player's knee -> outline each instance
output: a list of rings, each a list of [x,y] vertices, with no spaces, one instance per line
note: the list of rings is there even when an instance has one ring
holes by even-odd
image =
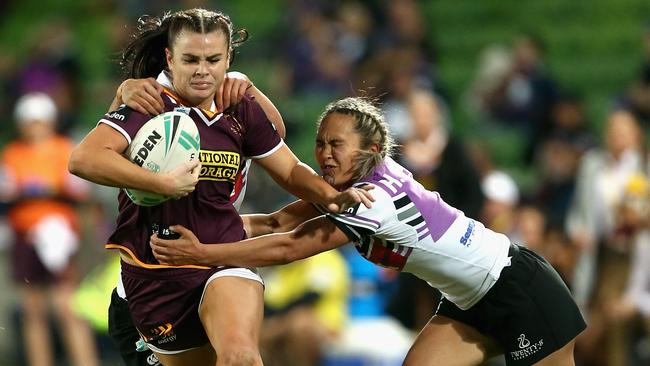
[[[217,356],[218,360],[219,358],[219,363],[228,366],[253,366],[262,365],[260,356],[259,352],[256,348],[248,347],[233,347],[222,350]]]

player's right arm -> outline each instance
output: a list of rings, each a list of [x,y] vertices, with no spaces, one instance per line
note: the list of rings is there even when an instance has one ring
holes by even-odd
[[[242,215],[242,219],[244,223],[244,227],[248,238],[274,233],[290,231],[294,229],[300,224],[307,220],[317,216],[320,214],[312,205],[302,200],[298,200],[271,214],[250,214]]]
[[[80,177],[98,184],[121,188],[132,188],[174,197],[182,197],[193,191],[198,179],[198,168],[199,163],[197,159],[182,165],[170,172],[164,173],[154,173],[138,166],[129,161],[123,154],[128,146],[128,141],[119,131],[104,123],[100,123],[75,147],[71,154],[68,167],[70,172]]]

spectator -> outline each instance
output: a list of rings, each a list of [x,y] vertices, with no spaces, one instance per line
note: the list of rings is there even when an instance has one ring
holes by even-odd
[[[615,209],[623,196],[624,186],[631,175],[644,170],[643,136],[637,121],[633,114],[624,110],[615,110],[609,114],[605,129],[605,148],[593,149],[584,155],[580,162],[576,184],[576,192],[567,217],[567,231],[571,239],[578,246],[580,252],[573,282],[574,295],[583,308],[588,304],[596,276],[596,261],[599,247],[610,239],[614,231]]]
[[[571,285],[575,299],[590,320],[590,326],[585,333],[578,338],[577,352],[585,357],[597,360],[604,359],[604,355],[598,352],[605,350],[601,344],[603,340],[603,329],[598,325],[603,316],[603,302],[612,296],[616,296],[620,289],[622,263],[626,262],[629,255],[629,247],[616,238],[617,230],[617,211],[625,194],[625,186],[633,175],[645,171],[646,158],[643,146],[643,135],[637,120],[633,114],[625,110],[614,110],[609,114],[605,128],[605,146],[586,153],[581,160],[576,182],[576,192],[568,214],[566,223],[567,231],[577,250],[576,266],[571,277]]]
[[[541,136],[547,131],[551,110],[556,98],[556,84],[545,68],[544,61],[544,46],[542,40],[533,34],[522,34],[515,41],[513,47],[513,62],[510,71],[502,81],[501,87],[488,98],[488,106],[491,115],[495,120],[504,122],[519,129],[525,137],[527,142],[527,150],[525,154],[525,161],[531,162]]]
[[[75,315],[72,309],[72,298],[78,284],[74,258],[79,246],[79,234],[78,215],[72,202],[84,200],[88,187],[80,180],[67,172],[68,158],[74,145],[68,138],[56,134],[57,109],[52,99],[44,93],[30,93],[21,97],[16,104],[14,116],[20,132],[20,138],[8,144],[2,152],[3,181],[0,187],[0,200],[9,205],[8,219],[15,234],[15,242],[12,249],[13,279],[21,294],[22,326],[27,360],[30,365],[54,365],[54,354],[48,328],[48,303],[52,303],[55,316],[60,325],[70,364],[93,366],[98,364],[93,334],[87,324]]]
[[[481,215],[481,221],[485,223],[486,227],[496,231],[511,234],[515,228],[516,208],[519,201],[519,190],[517,185],[510,175],[500,170],[493,170],[484,177],[481,182],[481,187],[485,200]]]

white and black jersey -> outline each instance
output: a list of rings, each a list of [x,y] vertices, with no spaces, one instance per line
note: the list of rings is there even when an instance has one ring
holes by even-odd
[[[375,201],[370,209],[360,204],[341,214],[325,213],[354,243],[359,253],[368,260],[382,266],[414,274],[439,290],[444,296],[462,309],[469,308],[481,299],[498,279],[502,269],[508,264],[509,239],[504,235],[489,230],[481,223],[467,217],[460,211],[445,203],[437,192],[429,191],[412,178],[412,174],[388,157],[371,175],[361,180],[356,186],[371,184],[376,187],[372,192]]]

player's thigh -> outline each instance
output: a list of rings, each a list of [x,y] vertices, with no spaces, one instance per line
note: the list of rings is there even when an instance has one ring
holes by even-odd
[[[233,276],[225,276],[214,279],[207,285],[199,311],[201,320],[212,345],[218,354],[223,350],[242,347],[257,350],[260,330],[263,317],[263,287],[261,283],[250,279]]]
[[[436,315],[430,320],[417,337],[406,357],[404,364],[406,366],[438,365],[455,366],[478,365],[493,356],[501,352],[500,348],[494,340],[482,334],[475,329],[461,322],[442,316]]]
[[[575,339],[574,339],[559,349],[547,356],[545,358],[534,364],[536,366],[575,366],[574,353]]]
[[[196,366],[214,366],[216,363],[216,355],[210,344],[205,345],[191,350],[176,354],[163,354],[156,352],[154,352],[160,362],[165,366],[185,366],[189,365]]]

